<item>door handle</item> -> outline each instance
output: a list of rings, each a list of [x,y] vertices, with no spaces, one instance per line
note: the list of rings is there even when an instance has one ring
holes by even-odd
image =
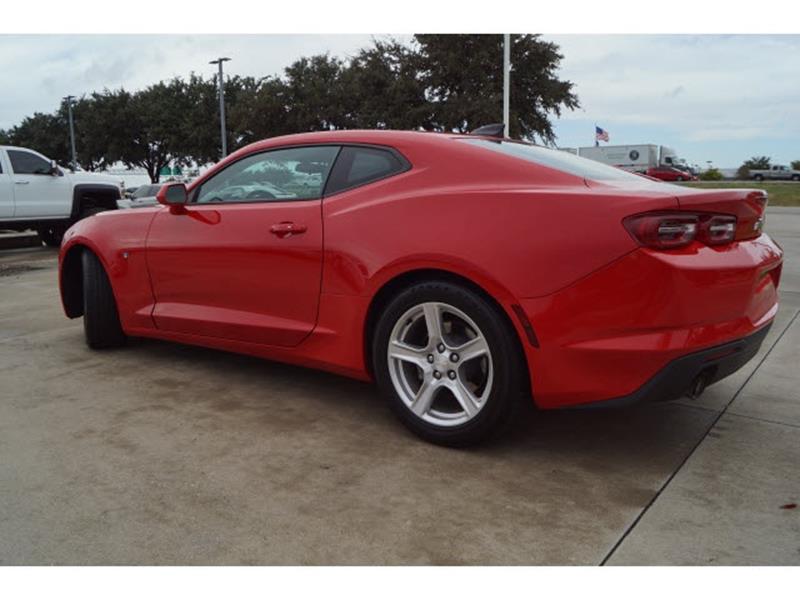
[[[290,237],[293,235],[301,234],[307,231],[307,226],[290,222],[280,222],[282,223],[273,224],[270,229],[270,232],[282,239]]]
[[[15,184],[18,185],[28,185],[29,183],[29,181],[15,181]]]

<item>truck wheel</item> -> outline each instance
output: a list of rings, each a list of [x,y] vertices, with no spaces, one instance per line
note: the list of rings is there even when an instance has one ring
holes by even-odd
[[[756,174],[754,177],[755,180],[758,181],[763,181],[764,178],[763,175],[759,174]]]
[[[53,226],[48,226],[37,229],[38,234],[44,244],[49,247],[60,247],[65,231],[65,227],[61,225],[51,225]]]
[[[793,175],[791,179],[794,181],[800,181],[800,175]]]
[[[127,340],[120,323],[116,302],[108,277],[100,261],[95,254],[87,250],[82,255],[84,313],[83,317],[86,342],[89,347],[93,349],[111,348],[123,345]]]

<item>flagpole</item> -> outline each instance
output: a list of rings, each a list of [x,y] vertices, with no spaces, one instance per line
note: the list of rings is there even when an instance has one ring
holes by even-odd
[[[503,109],[504,137],[508,139],[510,126],[510,75],[510,34],[504,34],[503,53]]]

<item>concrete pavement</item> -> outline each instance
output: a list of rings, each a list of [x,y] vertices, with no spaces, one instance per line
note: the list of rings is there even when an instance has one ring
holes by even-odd
[[[800,564],[800,509],[780,508],[800,501],[800,360],[800,211],[770,209],[767,227],[787,252],[780,313],[759,355],[744,370],[710,388],[701,400],[605,411],[528,412],[507,438],[489,447],[465,451],[438,448],[419,441],[395,421],[372,386],[326,374],[224,353],[152,341],[135,341],[121,350],[97,353],[86,349],[80,321],[69,321],[60,313],[53,251],[45,249],[0,252],[0,518],[0,564]]]

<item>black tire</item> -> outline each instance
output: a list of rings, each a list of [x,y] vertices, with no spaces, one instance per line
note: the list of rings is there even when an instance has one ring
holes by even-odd
[[[800,181],[800,175],[793,175],[791,179],[794,181]]]
[[[83,319],[86,342],[90,348],[95,349],[118,347],[125,343],[126,337],[121,326],[116,303],[108,277],[99,259],[92,252],[85,250],[82,257],[84,315]]]
[[[37,229],[37,233],[44,244],[49,247],[60,247],[66,228],[62,225],[50,225]]]
[[[757,181],[763,181],[764,179],[763,175],[759,174],[758,174],[754,176],[754,179]]]
[[[516,334],[498,309],[480,295],[467,288],[445,281],[429,281],[415,284],[398,294],[385,308],[375,328],[372,343],[372,353],[374,372],[378,384],[397,417],[412,431],[425,440],[440,445],[459,447],[476,444],[492,438],[503,432],[512,421],[526,389],[527,371]],[[482,408],[464,424],[441,426],[430,423],[413,412],[398,393],[393,382],[387,354],[392,333],[399,319],[416,306],[427,302],[441,303],[454,307],[469,317],[479,329],[489,347],[493,371],[493,380]]]

